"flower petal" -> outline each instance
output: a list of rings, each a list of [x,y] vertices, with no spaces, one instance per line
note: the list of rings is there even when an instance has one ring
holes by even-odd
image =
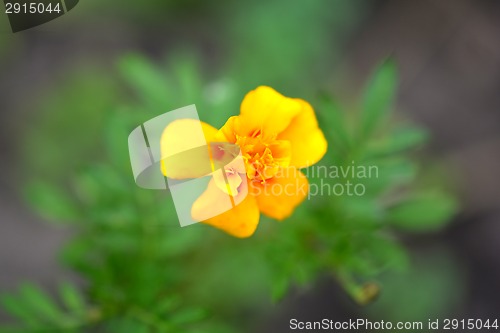
[[[222,230],[233,236],[241,238],[250,237],[256,230],[259,220],[260,214],[255,197],[245,190],[240,190],[238,195],[233,200],[238,204],[231,209],[220,214],[204,220],[202,222]],[[207,214],[211,215],[215,208],[219,209],[221,205],[229,196],[219,189],[213,180],[211,180],[206,191],[200,196],[193,205],[191,213],[194,220],[198,220]],[[242,185],[246,184],[245,181]]]
[[[291,143],[287,140],[277,140],[273,142],[273,143],[269,145],[269,149],[272,151],[272,155],[275,162],[281,167],[288,167],[290,164],[291,157],[292,151]]]
[[[306,197],[309,189],[306,176],[299,170],[290,166],[289,168],[282,168],[277,175],[263,184],[259,182],[252,182],[252,190],[257,199],[258,206],[261,212],[268,216],[279,220],[283,220],[292,214],[296,206],[300,204]]]
[[[193,119],[180,119],[172,122],[163,131],[160,144],[161,148],[161,168],[163,175],[167,176],[168,169],[168,177],[176,179],[197,178],[208,174],[212,172],[208,142],[214,142],[218,130],[206,123]],[[203,132],[204,138],[200,137]]]
[[[327,150],[327,142],[322,131],[319,127],[312,106],[304,100],[296,99],[301,105],[301,111],[291,122],[287,129],[278,136],[278,139],[291,141],[292,153],[290,165],[300,168],[309,166],[318,162],[323,157]]]
[[[286,129],[292,120],[301,110],[301,104],[295,99],[285,97],[270,87],[264,86],[260,86],[247,94],[242,102],[240,109],[241,122],[235,128],[237,134],[243,136],[252,136],[256,131],[260,131],[264,136],[273,136],[277,135]]]
[[[219,141],[225,141],[233,143],[237,142],[236,141],[236,129],[240,130],[240,121],[238,116],[231,116],[221,128],[216,135],[216,139]]]

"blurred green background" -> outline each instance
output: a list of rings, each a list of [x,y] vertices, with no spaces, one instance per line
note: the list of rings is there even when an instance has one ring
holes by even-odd
[[[244,2],[154,1],[130,3],[87,0],[56,21],[18,34],[11,34],[4,14],[0,19],[1,98],[0,289],[4,311],[0,319],[10,331],[23,322],[34,331],[50,326],[53,331],[130,332],[287,332],[291,317],[303,321],[356,319],[425,321],[437,318],[494,318],[500,309],[499,229],[500,103],[497,88],[500,76],[499,5],[492,1],[285,1],[281,0]],[[142,190],[135,187],[128,163],[126,140],[130,130],[147,119],[194,102],[202,119],[219,128],[229,116],[237,114],[244,94],[259,85],[269,85],[286,95],[310,100],[330,145],[322,164],[376,163],[384,176],[366,184],[370,191],[364,198],[317,198],[300,206],[291,219],[279,224],[264,218],[254,238],[242,241],[201,225],[180,230],[168,194]],[[381,289],[378,299],[364,306],[366,288],[378,284]]]

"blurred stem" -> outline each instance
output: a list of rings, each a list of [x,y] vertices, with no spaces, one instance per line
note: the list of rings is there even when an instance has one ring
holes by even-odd
[[[353,280],[352,277],[347,274],[340,273],[335,276],[344,289],[356,303],[363,306],[368,304],[374,301],[378,296],[380,292],[380,287],[377,283],[373,282],[368,282],[361,284],[361,285]]]

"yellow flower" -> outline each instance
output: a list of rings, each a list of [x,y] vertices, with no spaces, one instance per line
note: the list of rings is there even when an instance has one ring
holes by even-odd
[[[249,237],[255,232],[261,213],[280,221],[291,215],[295,208],[306,198],[308,191],[308,180],[299,169],[309,166],[319,161],[326,153],[327,143],[319,127],[312,106],[303,100],[285,97],[269,87],[261,86],[246,95],[241,105],[240,115],[231,117],[219,131],[206,123],[201,124],[207,142],[225,142],[236,145],[240,148],[245,170],[240,167],[243,163],[231,163],[225,166],[226,179],[214,176],[204,193],[194,203],[191,212],[193,218],[220,229],[236,237]],[[219,215],[207,219],[203,218],[204,214],[229,194],[236,203],[233,208]]]

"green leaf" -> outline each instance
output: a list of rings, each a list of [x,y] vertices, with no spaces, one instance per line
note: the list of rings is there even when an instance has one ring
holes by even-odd
[[[52,185],[42,182],[33,182],[26,187],[24,193],[27,200],[41,216],[51,221],[65,222],[76,220],[79,214],[79,210],[72,200],[70,200],[68,196]]]
[[[338,199],[342,206],[342,208],[345,213],[347,218],[343,226],[343,228],[350,230],[354,229],[355,230],[361,227],[369,227],[373,228],[377,226],[375,222],[381,215],[381,210],[376,201],[372,200],[369,198],[361,196],[343,196]],[[352,223],[352,221],[356,221],[356,223]]]
[[[151,323],[148,321],[144,322],[133,319],[126,317],[121,318],[113,318],[106,322],[106,328],[105,332],[134,333],[145,333],[150,332],[149,328],[155,322]],[[161,332],[160,330],[156,330],[153,332]]]
[[[381,159],[375,159],[370,161],[369,165],[378,167],[373,173],[372,178],[360,179],[366,188],[366,194],[373,197],[396,187],[402,186],[414,181],[418,173],[418,166],[411,160],[403,158],[385,158]]]
[[[390,60],[386,61],[377,69],[365,90],[364,94],[361,121],[360,139],[363,141],[367,139],[377,128],[388,115],[395,97],[397,81],[397,69],[394,61]]]
[[[189,103],[196,103],[198,108],[199,107],[203,108],[200,97],[202,96],[202,79],[200,76],[200,69],[195,55],[196,53],[189,50],[183,50],[185,51],[178,52],[170,57],[168,66],[174,77],[184,104]]]
[[[340,107],[332,97],[326,94],[322,94],[321,98],[322,102],[320,109],[317,110],[317,114],[320,124],[325,124],[324,132],[332,146],[336,149],[340,148],[347,149],[350,144],[350,138],[347,129],[347,125],[342,111]]]
[[[405,128],[400,128],[394,131],[388,136],[380,140],[375,142],[368,147],[368,154],[371,158],[376,156],[393,154],[413,148],[426,142],[429,137],[428,131],[417,127],[407,127]]]
[[[40,327],[38,321],[33,317],[32,312],[30,308],[26,306],[25,302],[21,299],[17,297],[10,295],[4,295],[1,299],[1,303],[5,311],[11,315],[15,317],[25,324],[30,327]]]
[[[139,120],[132,117],[131,112],[126,108],[122,108],[112,113],[109,117],[107,123],[105,135],[107,152],[110,159],[118,168],[129,175],[131,171],[128,146],[128,136],[135,127],[140,125]]]
[[[371,235],[371,239],[368,239],[366,247],[369,252],[370,259],[374,262],[374,266],[377,267],[376,275],[388,269],[402,271],[409,269],[409,259],[406,252],[403,247],[394,240],[374,235]]]
[[[207,317],[207,313],[204,309],[200,308],[189,308],[181,310],[174,313],[170,319],[169,322],[172,324],[181,326],[186,324],[198,322],[202,320]]]
[[[169,312],[173,311],[176,307],[178,307],[180,303],[180,297],[178,296],[169,296],[171,297],[166,297],[158,301],[155,307],[155,311],[157,315],[163,316]]]
[[[122,203],[125,197],[130,194],[128,190],[132,189],[133,179],[131,175],[128,184],[125,177],[109,166],[95,164],[91,167],[86,169],[77,176],[74,181],[74,187],[81,201],[94,209],[90,211],[85,212],[91,216],[99,205],[104,205],[118,202]]]
[[[282,299],[286,294],[290,286],[290,281],[288,277],[283,275],[281,275],[273,279],[272,288],[272,293],[271,297],[274,303]]]
[[[59,323],[64,320],[64,314],[62,314],[54,303],[49,296],[45,294],[42,290],[35,286],[31,284],[25,284],[20,287],[20,292],[23,297],[26,304],[30,306],[33,311],[41,316],[47,320],[54,323]]]
[[[74,239],[63,247],[59,255],[60,260],[65,264],[81,272],[86,272],[90,269],[89,260],[89,255],[94,248],[93,243],[82,237]]]
[[[191,228],[185,232],[173,234],[169,229],[163,234],[161,239],[159,251],[163,253],[169,257],[177,257],[186,253],[194,248],[201,240],[204,235],[202,229],[198,228]]]
[[[388,217],[392,224],[400,228],[411,231],[420,231],[435,230],[441,228],[453,214],[457,212],[458,206],[457,202],[450,196],[440,192],[431,192],[427,193],[423,193],[409,200],[391,208],[388,213]]]
[[[157,68],[151,64],[149,60],[142,56],[137,54],[131,54],[124,57],[119,61],[118,67],[122,74],[128,82],[134,89],[142,100],[144,104],[151,106],[159,110],[163,110],[163,108],[168,107],[171,102],[169,98],[172,94],[172,91],[165,78]]]
[[[80,314],[84,312],[86,307],[85,308],[85,303],[81,295],[77,289],[73,285],[69,283],[63,283],[60,287],[59,292],[60,290],[61,299],[67,308],[67,309],[75,313]]]
[[[103,237],[96,238],[96,243],[100,249],[107,251],[125,251],[136,248],[139,242],[136,236],[127,234],[114,232],[103,234]]]

